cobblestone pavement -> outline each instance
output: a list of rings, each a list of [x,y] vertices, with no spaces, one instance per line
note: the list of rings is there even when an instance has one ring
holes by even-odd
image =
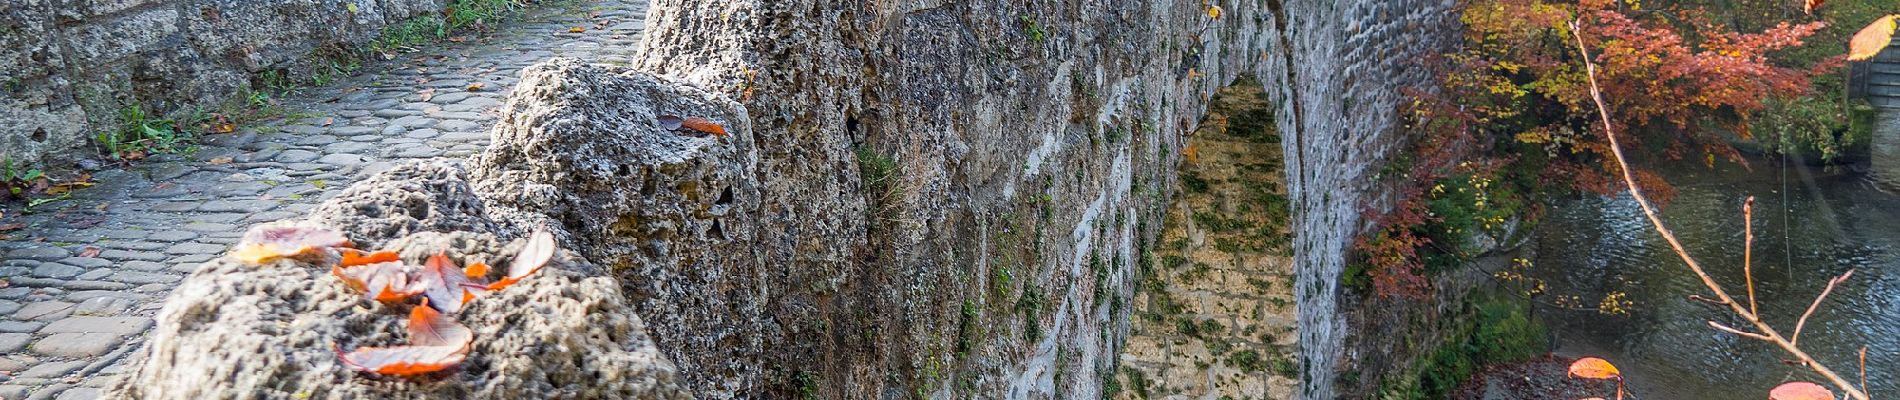
[[[646,0],[601,0],[538,7],[488,33],[470,33],[469,39],[366,65],[356,76],[290,97],[286,105],[298,118],[265,123],[202,139],[194,152],[156,155],[127,168],[94,172],[95,187],[73,191],[71,198],[38,207],[24,215],[13,205],[3,223],[25,223],[0,245],[0,275],[9,285],[0,289],[0,399],[82,399],[98,397],[136,353],[165,297],[186,274],[227,250],[250,224],[295,217],[357,180],[406,159],[468,156],[484,149],[499,105],[522,68],[555,55],[624,65],[634,53],[644,21]]]

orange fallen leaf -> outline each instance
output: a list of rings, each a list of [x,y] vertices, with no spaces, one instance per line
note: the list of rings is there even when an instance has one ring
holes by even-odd
[[[346,354],[339,349],[335,350],[342,363],[351,369],[385,375],[405,376],[425,374],[445,370],[454,366],[465,360],[468,351],[467,347],[445,346],[396,346],[392,347],[363,347]]]
[[[1805,3],[1804,10],[1806,14],[1812,15],[1815,9],[1821,6],[1826,0],[1806,0]]]
[[[346,267],[396,261],[400,261],[400,255],[393,251],[383,251],[369,252],[361,250],[346,248],[338,249],[341,256],[341,260],[338,266]]]
[[[354,266],[332,266],[332,274],[345,282],[348,287],[365,292],[367,298],[383,302],[397,302],[423,292],[424,288],[410,276],[404,264],[392,261]]]
[[[472,83],[466,86],[464,90],[472,92],[484,90],[485,85],[482,83],[476,82],[478,83]]]
[[[572,27],[567,30],[567,32],[572,33],[582,33],[586,31],[586,28],[582,27]]]
[[[511,262],[508,276],[496,282],[487,285],[486,290],[500,290],[518,282],[542,268],[552,259],[557,248],[551,233],[544,229],[535,231],[528,239],[528,243],[519,251]]]
[[[421,286],[429,305],[443,312],[452,314],[458,312],[471,296],[463,285],[470,283],[463,271],[455,266],[445,253],[439,252],[427,260],[419,273],[416,283]]]
[[[424,304],[413,307],[407,325],[410,336],[409,345],[380,348],[376,347],[364,347],[348,353],[343,353],[340,348],[335,350],[344,365],[356,370],[388,375],[413,375],[441,371],[454,366],[464,360],[473,340],[473,331],[454,319],[436,311],[425,298]]]
[[[1867,60],[1878,54],[1890,44],[1896,30],[1896,17],[1900,17],[1900,15],[1888,15],[1873,22],[1861,30],[1851,39],[1848,60],[1853,61]]]
[[[480,278],[485,276],[489,273],[489,268],[485,263],[477,262],[469,265],[464,268],[465,275],[470,278]]]
[[[1834,394],[1826,388],[1817,384],[1809,382],[1798,381],[1785,383],[1771,390],[1769,400],[1835,400]]]
[[[1621,379],[1620,372],[1614,365],[1603,359],[1592,357],[1586,357],[1577,360],[1570,365],[1568,372],[1569,376],[1575,378],[1598,379]]]
[[[683,120],[679,126],[692,130],[723,137],[727,135],[727,133],[723,126],[706,118],[700,117],[691,117]]]
[[[231,255],[240,260],[256,266],[281,258],[304,256],[332,247],[349,247],[350,241],[340,232],[324,228],[301,226],[278,226],[260,225],[248,231]]]
[[[408,325],[411,337],[410,344],[420,346],[444,346],[465,347],[472,343],[473,333],[470,329],[458,322],[453,318],[439,312],[427,306],[426,299],[424,306],[413,307]]]

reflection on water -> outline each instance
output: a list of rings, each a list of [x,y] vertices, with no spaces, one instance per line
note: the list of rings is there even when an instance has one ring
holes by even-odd
[[[1744,290],[1741,266],[1743,234],[1740,210],[1745,197],[1757,196],[1754,276],[1762,314],[1785,335],[1828,279],[1850,269],[1857,270],[1852,280],[1838,288],[1803,330],[1801,346],[1840,374],[1855,375],[1859,346],[1868,345],[1868,381],[1873,394],[1900,394],[1900,216],[1900,195],[1883,190],[1865,175],[1833,174],[1791,163],[1784,168],[1775,160],[1753,160],[1753,172],[1737,167],[1676,166],[1657,168],[1680,192],[1663,216],[1692,253],[1739,301]],[[1772,345],[1715,331],[1705,324],[1711,319],[1734,327],[1747,326],[1723,308],[1687,299],[1686,295],[1709,293],[1652,230],[1634,201],[1626,195],[1613,198],[1588,198],[1558,203],[1543,222],[1534,241],[1536,274],[1547,281],[1553,294],[1579,294],[1588,305],[1608,291],[1624,291],[1636,305],[1627,317],[1541,307],[1536,313],[1554,329],[1560,354],[1602,356],[1622,366],[1636,394],[1645,399],[1728,399],[1765,398],[1767,390],[1786,380],[1822,381],[1817,375],[1781,362],[1785,357]]]

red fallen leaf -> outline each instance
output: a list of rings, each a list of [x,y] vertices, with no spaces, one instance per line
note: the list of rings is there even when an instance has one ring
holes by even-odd
[[[1821,6],[1826,0],[1806,0],[1804,9],[1805,13],[1811,15],[1815,9]]]
[[[1809,382],[1798,381],[1785,383],[1771,390],[1769,400],[1835,400],[1834,394],[1826,388],[1817,384]]]
[[[705,133],[723,137],[727,135],[727,133],[723,126],[708,119],[701,117],[691,117],[685,119],[681,124],[682,127]]]
[[[400,255],[393,251],[384,251],[368,252],[361,250],[346,248],[338,249],[341,256],[341,260],[338,266],[346,267],[396,261],[400,261]]]
[[[499,290],[516,283],[536,272],[552,259],[557,248],[551,233],[544,229],[533,232],[528,239],[528,243],[519,251],[511,262],[508,276],[486,286],[486,290]]]
[[[415,283],[421,286],[425,297],[429,300],[428,305],[446,313],[457,313],[472,296],[463,286],[469,282],[464,272],[455,266],[445,253],[439,253],[427,259]]]
[[[85,246],[82,250],[78,255],[78,257],[87,258],[96,258],[102,252],[101,248],[94,246]]]
[[[332,247],[349,247],[350,241],[340,232],[324,228],[301,226],[278,226],[260,225],[249,230],[231,255],[240,260],[257,266],[281,258],[307,255]]]

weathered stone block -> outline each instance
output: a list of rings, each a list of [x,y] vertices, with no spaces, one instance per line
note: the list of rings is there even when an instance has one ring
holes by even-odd
[[[64,33],[67,47],[73,51],[73,63],[87,67],[110,62],[146,50],[153,49],[163,41],[170,38],[179,31],[179,13],[174,9],[161,8],[123,16],[105,21],[92,22],[85,25],[66,29]]]

